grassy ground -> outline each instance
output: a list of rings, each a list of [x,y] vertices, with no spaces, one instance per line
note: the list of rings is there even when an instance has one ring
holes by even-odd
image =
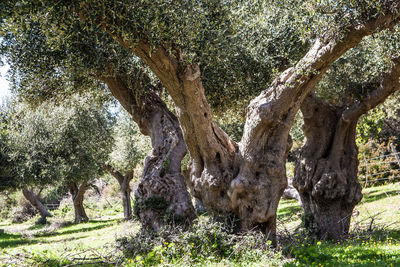
[[[137,221],[125,222],[121,219],[121,213],[114,215],[107,215],[87,223],[77,225],[66,223],[56,216],[50,219],[48,225],[36,225],[31,221],[20,224],[11,224],[7,222],[0,222],[0,229],[4,230],[0,235],[0,266],[18,266],[38,264],[44,266],[66,265],[79,262],[94,263],[104,260],[119,258],[122,265],[190,265],[229,266],[233,265],[248,266],[282,265],[291,266],[400,266],[400,183],[365,189],[363,201],[357,206],[352,219],[351,236],[345,243],[335,243],[308,239],[300,226],[301,209],[295,201],[285,200],[281,201],[278,214],[278,230],[280,239],[278,248],[265,251],[257,250],[251,251],[243,257],[235,259],[232,255],[236,255],[236,249],[243,249],[244,244],[239,244],[226,255],[222,254],[216,258],[214,253],[216,242],[210,242],[210,255],[201,253],[202,260],[198,259],[200,254],[192,255],[197,249],[188,243],[186,248],[182,248],[178,251],[173,245],[157,246],[149,253],[141,255],[122,256],[121,251],[115,249],[115,239],[124,236],[133,236],[141,230]],[[201,233],[194,238],[201,238],[205,235]],[[199,249],[209,249],[200,244]],[[207,218],[203,217],[199,220],[204,222]]]

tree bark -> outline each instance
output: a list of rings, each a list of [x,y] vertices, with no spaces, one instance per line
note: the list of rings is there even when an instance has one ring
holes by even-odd
[[[184,225],[191,224],[192,220],[196,217],[194,208],[183,177],[181,173],[181,162],[187,151],[183,138],[182,132],[177,117],[172,113],[168,109],[156,92],[147,76],[141,70],[137,70],[137,77],[133,77],[134,81],[130,83],[128,77],[122,75],[108,75],[100,77],[107,85],[112,93],[121,104],[131,115],[133,119],[138,125],[142,133],[151,137],[152,147],[152,154],[145,159],[144,167],[141,181],[135,193],[136,203],[135,211],[141,221],[143,226],[158,231],[163,225],[171,223],[180,223]],[[159,205],[153,206],[155,200],[163,202],[165,205],[161,209]]]
[[[24,187],[22,191],[24,196],[30,203],[30,204],[38,210],[42,218],[42,219],[46,219],[46,217],[50,217],[52,216],[45,206],[44,206],[36,195],[31,191]]]
[[[335,106],[318,98],[314,94],[310,94],[303,103],[301,109],[304,119],[304,131],[307,141],[301,152],[299,159],[296,163],[294,184],[300,193],[305,215],[305,227],[316,234],[319,238],[340,240],[345,238],[349,230],[351,216],[354,208],[362,198],[361,189],[357,176],[358,168],[358,149],[355,142],[357,122],[360,116],[384,101],[390,95],[400,88],[399,78],[400,74],[400,59],[394,59],[391,71],[386,74],[378,88],[361,100],[353,99],[339,106]]]
[[[298,201],[301,206],[302,204],[302,203],[300,195],[296,188],[293,185],[293,181],[292,179],[288,179],[288,185],[284,191],[282,197],[282,199],[294,199]]]
[[[212,121],[212,114],[204,93],[199,65],[185,63],[182,50],[172,45],[160,46],[154,49],[144,40],[135,41],[127,39],[113,31],[109,21],[106,17],[96,22],[118,42],[143,60],[160,80],[173,99],[191,158],[190,163],[190,187],[195,197],[199,198],[208,209],[220,212],[233,212],[239,216],[242,230],[260,229],[273,239],[276,231],[276,210],[282,194],[287,185],[285,170],[286,157],[291,146],[289,130],[301,103],[333,62],[344,53],[359,43],[365,35],[369,35],[379,29],[390,27],[392,22],[399,17],[397,12],[379,15],[363,24],[348,28],[346,32],[338,37],[325,37],[317,40],[306,55],[296,65],[282,73],[272,84],[269,89],[264,91],[249,104],[247,111],[247,117],[242,140],[238,145]]]
[[[130,187],[130,183],[133,178],[134,174],[133,170],[128,172],[124,175],[123,175],[119,172],[113,169],[111,165],[105,165],[106,169],[116,178],[120,186],[120,191],[121,195],[124,214],[124,220],[128,220],[132,219],[132,208],[130,195],[131,191]]]
[[[69,188],[72,198],[74,207],[75,215],[75,223],[77,223],[88,222],[89,220],[88,216],[87,216],[83,206],[84,194],[86,190],[87,186],[87,182],[85,181],[79,186],[75,183],[70,183]]]
[[[349,230],[351,215],[354,207],[362,199],[361,188],[357,178],[358,161],[357,157],[358,151],[355,141],[357,120],[347,121],[343,120],[343,108],[334,106],[311,95],[304,101],[301,109],[304,117],[304,131],[307,141],[300,154],[299,159],[296,163],[294,184],[300,193],[303,205],[305,227],[315,233],[320,238],[327,239],[343,239]]]

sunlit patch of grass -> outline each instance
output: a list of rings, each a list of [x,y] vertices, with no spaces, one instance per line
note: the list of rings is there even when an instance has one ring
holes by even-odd
[[[20,225],[19,229],[11,225],[5,227],[6,233],[0,236],[0,249],[4,248],[6,253],[2,256],[6,257],[8,262],[14,260],[15,257],[20,258],[25,254],[23,262],[45,262],[44,266],[59,266],[67,262],[71,255],[76,254],[80,257],[84,257],[96,251],[100,253],[108,253],[114,242],[115,238],[128,232],[133,232],[139,230],[139,225],[137,221],[127,222],[121,221],[120,217],[107,220],[91,221],[87,223],[78,224],[64,223],[60,224],[54,223],[53,227],[51,223],[43,227],[30,227],[30,225]],[[20,230],[20,233],[10,232]],[[0,263],[3,259],[0,255]],[[16,266],[19,266],[19,262]]]
[[[312,243],[302,243],[300,242],[292,245],[288,250],[291,256],[295,258],[294,262],[288,263],[284,266],[342,266],[346,265],[357,266],[400,266],[400,243],[398,239],[390,238],[380,241],[381,236],[378,234],[372,234],[369,239],[365,240],[363,238],[355,239],[350,239],[344,242],[333,242],[319,241]],[[392,234],[398,236],[398,232]]]
[[[277,218],[277,231],[280,232],[292,232],[299,227],[301,223],[301,219],[302,209],[299,203],[295,200],[281,200],[279,204]]]
[[[387,230],[395,229],[399,229],[400,225],[400,209],[399,205],[400,201],[400,183],[396,183],[377,187],[367,188],[362,191],[364,196],[361,202],[355,209],[358,210],[359,216],[352,219],[352,231],[358,231],[359,228],[371,228],[372,231],[383,227]]]

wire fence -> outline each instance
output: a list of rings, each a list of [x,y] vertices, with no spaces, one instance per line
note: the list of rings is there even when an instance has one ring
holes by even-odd
[[[390,144],[386,150],[381,151],[381,155],[366,158],[365,154],[359,165],[359,179],[361,183],[365,187],[400,181],[400,154],[394,145]]]

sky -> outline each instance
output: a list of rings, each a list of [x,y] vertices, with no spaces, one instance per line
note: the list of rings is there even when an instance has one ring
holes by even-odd
[[[9,86],[9,84],[5,77],[6,75],[6,73],[9,67],[10,66],[6,65],[1,67],[0,68],[0,99],[4,97],[5,96],[10,95]]]

